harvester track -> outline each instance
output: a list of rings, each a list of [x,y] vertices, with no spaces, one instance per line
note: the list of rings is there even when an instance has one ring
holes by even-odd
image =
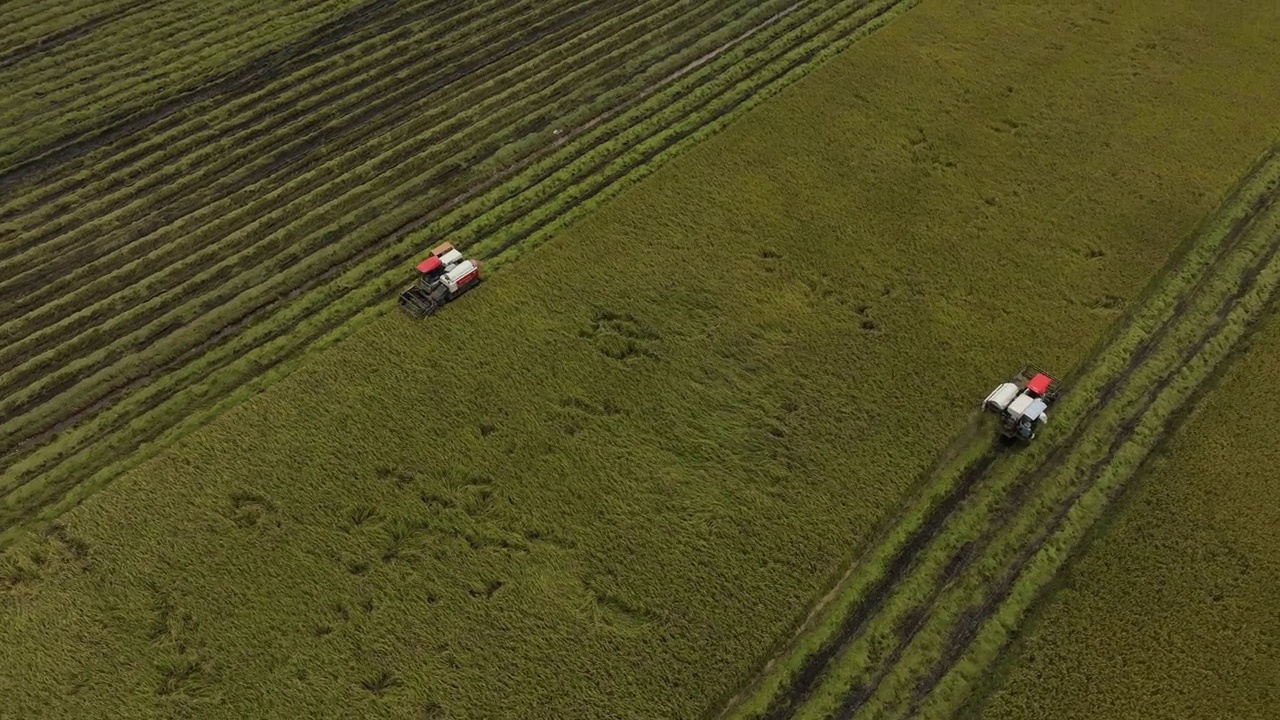
[[[1036,487],[1079,447],[1096,416],[1149,360],[1189,306],[1201,294],[1218,271],[1229,260],[1255,222],[1280,199],[1280,186],[1257,197],[1228,230],[1212,259],[1193,285],[1181,292],[1164,320],[1135,348],[1123,369],[1109,378],[1069,435],[1033,467],[1021,473],[1010,487],[993,525],[979,536],[965,543],[931,584],[926,599],[905,615],[896,626],[897,641],[882,663],[853,681],[833,717],[849,718],[873,696],[881,681],[892,671],[948,586],[980,557],[990,544],[1016,517]],[[839,631],[806,659],[781,692],[775,694],[763,718],[787,718],[807,702],[819,685],[828,680],[827,671],[833,661],[855,642],[917,566],[929,544],[915,541],[922,533],[932,537],[953,513],[975,499],[984,482],[1000,469],[995,449],[988,449],[976,463],[965,470],[955,490],[929,514],[865,596],[841,622]],[[1156,386],[1145,392],[1142,406],[1126,420],[1106,457],[1083,477],[1093,478],[1119,445],[1133,433],[1137,423],[1162,390],[1212,337],[1238,301],[1252,286],[1258,272],[1272,260],[1280,245],[1279,237],[1242,276],[1240,286],[1218,309],[1217,320],[1181,358]],[[994,588],[988,601],[961,616],[952,635],[952,647],[921,686],[916,700],[924,696],[959,658],[972,636],[1012,587],[1021,568],[1051,534],[1049,530],[1028,547],[1013,572]],[[1251,178],[1280,158],[1280,146],[1276,146],[1256,163],[1245,178]],[[1088,489],[1084,485],[1060,507],[1052,527],[1056,528],[1079,496]],[[1083,377],[1097,368],[1102,357],[1095,355],[1078,374]],[[1244,181],[1230,194],[1224,205],[1238,201],[1248,181]],[[1138,315],[1141,302],[1113,334],[1113,338]],[[731,712],[736,703],[730,703],[721,715]]]

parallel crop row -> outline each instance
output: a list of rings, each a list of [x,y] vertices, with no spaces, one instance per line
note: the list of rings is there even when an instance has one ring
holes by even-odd
[[[53,5],[44,3],[8,4],[0,13],[4,52],[0,52],[0,69],[4,69],[40,56],[64,45],[78,40],[107,25],[134,15],[152,2],[135,3],[115,2],[107,3],[75,2]]]
[[[248,155],[245,163],[228,163],[188,191],[201,196],[173,214],[115,179],[104,199],[66,228],[95,249],[70,267],[92,290],[70,287],[0,325],[13,338],[0,382],[15,392],[4,402],[17,419],[0,427],[4,448],[5,529],[68,504],[110,479],[138,444],[174,436],[281,371],[306,347],[329,342],[359,320],[386,311],[388,296],[404,279],[406,263],[436,238],[453,237],[483,257],[502,258],[538,239],[654,164],[910,4],[906,2],[746,3],[647,3],[626,13],[614,2],[544,5],[515,28],[490,12],[480,30],[462,25],[463,38],[476,42],[476,67],[434,83],[426,79],[439,67],[410,27],[400,38],[410,61],[389,72],[374,62],[334,63],[296,83],[254,88],[263,103],[281,97],[298,109],[294,124],[257,131],[278,117],[252,102],[226,101],[216,124],[197,111],[168,116],[156,125],[173,143],[144,138],[122,142],[72,163],[77,180],[54,174],[0,211],[10,227],[24,224],[24,213],[49,214],[102,164],[140,183],[181,159],[165,151],[188,135],[208,133],[213,164],[225,153]],[[64,235],[29,245],[20,233],[1,246],[37,277],[58,262],[38,252]],[[268,153],[242,149],[290,143],[294,127],[326,140],[241,173]],[[352,124],[349,115],[324,116],[326,107],[340,103],[353,115],[399,91],[402,95]],[[17,284],[0,287],[0,294],[25,295]]]
[[[1,69],[0,77],[11,92],[2,115],[6,131],[0,134],[0,156],[7,164],[36,156],[51,142],[63,143],[94,132],[104,116],[120,116],[143,111],[191,84],[223,75],[227,68],[241,64],[244,52],[259,52],[314,28],[317,18],[341,14],[354,0],[293,0],[268,12],[253,4],[163,4],[134,15],[119,15],[87,36]]]
[[[494,25],[519,18],[534,7],[534,2],[507,7],[504,16],[496,13],[503,5],[493,0],[459,13],[446,12],[449,8],[411,12],[398,18],[401,28],[411,33],[431,31],[431,40],[408,47],[380,42],[376,34],[341,52],[279,77],[278,83],[238,95],[230,102],[208,102],[154,123],[146,136],[125,138],[102,155],[74,160],[59,168],[59,173],[0,208],[0,214],[14,230],[13,242],[0,245],[0,256],[20,259],[23,251],[34,253],[22,267],[52,259],[45,250],[51,242],[69,250],[78,247],[78,241],[92,237],[86,233],[74,234],[106,215],[119,212],[118,219],[132,221],[137,214],[167,201],[184,201],[211,178],[244,184],[244,177],[267,179],[260,167],[285,155],[288,149],[309,142],[317,132],[376,98],[387,88],[403,86],[406,75],[420,81],[452,72],[443,62],[460,55],[440,55],[465,32],[470,36],[492,28],[477,25],[489,17]],[[82,191],[93,196],[93,203],[75,206],[72,214],[58,208],[66,194]],[[416,65],[429,64],[436,66],[427,74],[412,73]]]
[[[4,39],[5,56],[37,45],[50,46],[56,44],[58,38],[87,24],[99,22],[135,8],[138,4],[122,0],[109,0],[103,3],[92,0],[73,0],[65,3],[52,4],[35,2],[25,3],[6,3],[0,10],[0,37]]]
[[[1280,152],[1269,153],[1187,249],[1185,256],[1081,375],[1055,412],[1055,426],[1029,449],[1011,456],[978,447],[937,474],[923,501],[910,508],[884,542],[854,570],[838,604],[815,636],[796,646],[777,671],[762,677],[745,702],[731,709],[753,717],[935,717],[955,712],[1016,627],[1028,604],[1047,583],[1121,485],[1136,472],[1199,387],[1232,350],[1280,283]]]

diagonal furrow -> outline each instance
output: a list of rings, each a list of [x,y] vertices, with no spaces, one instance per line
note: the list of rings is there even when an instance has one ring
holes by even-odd
[[[159,2],[159,0],[143,0],[106,11],[72,26],[39,38],[27,44],[16,47],[0,54],[0,69],[6,68],[80,38],[109,23],[121,20]]]
[[[129,112],[107,119],[104,128],[84,135],[60,138],[43,147],[32,148],[25,157],[0,171],[0,190],[8,190],[54,169],[61,164],[130,135],[139,134],[154,124],[198,103],[214,98],[249,92],[259,89],[297,63],[311,61],[335,54],[344,49],[343,38],[365,25],[375,23],[397,4],[395,0],[371,0],[363,5],[318,27],[305,38],[291,45],[271,51],[210,82],[141,112]]]

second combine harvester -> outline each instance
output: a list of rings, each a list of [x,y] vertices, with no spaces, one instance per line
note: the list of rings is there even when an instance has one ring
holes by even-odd
[[[480,282],[479,263],[474,259],[464,259],[463,254],[447,242],[433,249],[428,257],[417,265],[418,279],[401,293],[399,299],[400,307],[415,317],[426,317]]]
[[[1026,366],[1010,381],[1000,385],[988,395],[983,404],[983,408],[998,415],[1001,421],[1001,434],[1007,438],[1029,441],[1035,437],[1037,431],[1048,419],[1047,408],[1057,397],[1061,385],[1055,378],[1033,366]]]

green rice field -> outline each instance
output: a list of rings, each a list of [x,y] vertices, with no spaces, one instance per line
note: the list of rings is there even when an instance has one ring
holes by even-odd
[[[0,144],[0,717],[794,718],[1270,716],[1277,612],[1266,479],[1269,411],[1248,383],[1273,375],[1274,293],[1280,274],[1280,90],[1274,72],[1280,16],[1258,3],[973,3],[948,0],[444,2],[400,0],[211,4],[150,0],[0,8],[0,75],[10,92]],[[998,443],[980,399],[1027,361],[1052,369],[1066,388],[1036,440],[1024,448]],[[486,282],[425,321],[392,312],[418,258],[445,239],[482,261]]]

